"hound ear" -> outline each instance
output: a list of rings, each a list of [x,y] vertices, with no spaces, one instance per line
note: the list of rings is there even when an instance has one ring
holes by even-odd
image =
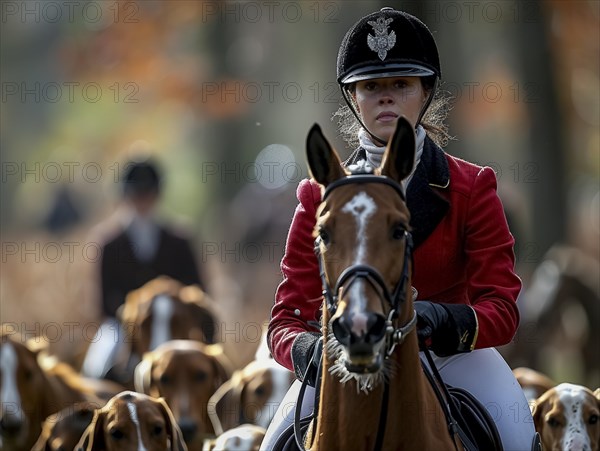
[[[134,387],[137,392],[145,394],[149,394],[151,383],[151,376],[153,363],[152,352],[145,354],[140,362],[136,366],[134,372]]]
[[[399,182],[405,179],[412,171],[414,165],[415,149],[415,133],[413,127],[405,117],[401,115],[398,119],[395,131],[391,139],[388,143],[381,166],[381,174],[389,177]]]
[[[340,159],[338,155],[324,136],[319,125],[315,123],[308,133],[306,147],[308,164],[312,177],[321,185],[326,186],[336,180],[345,176],[345,173],[342,167]]]
[[[171,410],[163,398],[162,397],[155,400],[159,405],[165,421],[167,432],[170,442],[169,451],[187,451],[187,448],[183,439],[182,433],[177,423]]]
[[[36,442],[31,449],[31,451],[52,451],[48,442],[51,435],[53,422],[51,423],[48,418],[44,422],[42,426],[42,431]]]
[[[238,425],[242,407],[241,405],[242,381],[239,373],[237,371],[232,378],[220,386],[218,390],[212,395],[209,401],[208,413],[216,435],[218,436],[227,430]]]
[[[219,344],[212,344],[208,345],[204,345],[203,349],[205,354],[210,360],[214,369],[216,377],[214,381],[213,392],[214,392],[225,382],[231,377],[233,365],[225,353],[223,347]]]
[[[98,408],[95,412],[91,423],[85,431],[75,449],[77,451],[87,451],[102,450],[106,449],[106,446],[104,438],[104,427],[106,412]]]
[[[544,393],[534,401],[532,413],[533,420],[535,428],[538,432],[541,431],[541,427],[543,422],[543,414],[544,406],[546,403],[547,398],[546,393]]]

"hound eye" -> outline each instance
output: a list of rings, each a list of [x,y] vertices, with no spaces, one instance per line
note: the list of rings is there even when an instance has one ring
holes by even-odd
[[[160,383],[166,385],[170,383],[170,379],[169,376],[163,374],[160,378]]]
[[[196,382],[202,382],[206,380],[206,373],[202,371],[198,371],[197,373],[196,371],[194,378]]]
[[[392,238],[395,240],[400,240],[404,238],[406,229],[402,226],[400,225],[396,225],[398,226],[395,226],[392,232]]]
[[[261,397],[264,396],[266,391],[264,387],[262,386],[260,386],[256,388],[255,393],[256,395]]]
[[[550,427],[555,428],[560,426],[560,423],[556,418],[552,417],[550,418],[548,418],[546,422]]]
[[[30,381],[33,377],[33,372],[31,370],[27,369],[25,369],[24,372],[24,376],[25,380]]]
[[[115,429],[117,428],[113,429],[110,432],[111,437],[116,440],[121,440],[123,437],[124,439],[124,433],[119,429]]]
[[[595,414],[592,414],[588,420],[588,424],[593,425],[597,423],[598,423],[599,416]]]
[[[163,431],[163,427],[160,425],[155,425],[152,431],[155,436],[157,436],[161,435]]]

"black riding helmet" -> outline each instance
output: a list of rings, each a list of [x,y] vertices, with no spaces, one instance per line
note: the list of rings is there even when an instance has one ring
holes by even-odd
[[[346,102],[363,128],[368,131],[359,115],[349,92],[355,82],[369,79],[402,76],[413,76],[433,78],[431,93],[420,114],[417,124],[418,126],[434,95],[438,79],[442,77],[438,52],[434,38],[425,24],[410,14],[387,7],[364,17],[354,24],[345,35],[340,47],[337,60],[337,79]],[[376,140],[385,144],[385,141],[369,132]]]
[[[122,180],[123,186],[123,194],[127,197],[133,197],[150,194],[156,194],[160,193],[161,177],[158,166],[152,161],[146,160],[144,161],[132,161],[126,165]]]

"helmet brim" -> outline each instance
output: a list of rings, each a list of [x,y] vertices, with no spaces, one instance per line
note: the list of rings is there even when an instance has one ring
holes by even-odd
[[[407,76],[414,77],[423,77],[436,75],[434,71],[423,66],[403,63],[401,64],[395,64],[377,65],[365,66],[352,71],[339,81],[340,84],[349,84],[361,81],[373,79],[384,78]]]

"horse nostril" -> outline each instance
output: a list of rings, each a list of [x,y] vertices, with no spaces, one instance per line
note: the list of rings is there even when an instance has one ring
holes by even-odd
[[[17,435],[20,431],[24,423],[19,419],[15,418],[11,416],[4,416],[0,421],[0,429],[4,434],[9,435]]]
[[[368,343],[373,344],[377,343],[383,339],[385,334],[386,328],[386,318],[379,314],[370,314],[367,323],[367,332],[365,336],[365,341]]]
[[[197,428],[196,424],[192,420],[188,419],[182,418],[178,423],[180,429],[182,433],[183,437],[186,442],[191,440],[194,436],[196,434]]]
[[[351,328],[351,324],[344,316],[337,318],[332,322],[332,331],[335,337],[339,343],[345,346],[349,346],[351,342],[352,336]]]
[[[363,344],[372,345],[377,343],[383,339],[385,334],[386,319],[381,314],[369,313],[362,316],[362,323],[365,327],[356,326],[354,319],[358,321],[356,316],[349,318],[345,316],[341,316],[332,322],[332,330],[334,335],[339,343],[345,346],[358,345]]]

